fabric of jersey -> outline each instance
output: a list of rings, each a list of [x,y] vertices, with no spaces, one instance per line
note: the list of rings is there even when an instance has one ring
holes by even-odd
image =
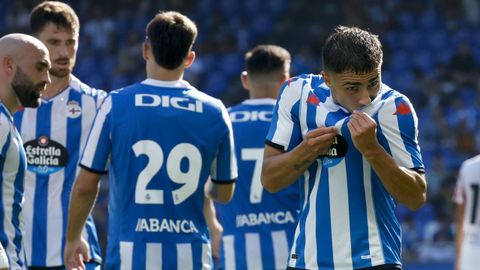
[[[271,193],[263,189],[260,178],[265,139],[271,121],[276,100],[267,98],[265,99],[249,99],[228,109],[233,128],[236,153],[238,160],[238,180],[232,200],[227,204],[216,204],[218,218],[224,229],[220,260],[218,269],[286,269],[289,249],[293,242],[293,236],[298,217],[300,201],[298,182],[277,193]]]
[[[63,255],[68,217],[68,209],[71,189],[78,172],[79,153],[84,146],[99,105],[106,95],[105,91],[93,89],[72,76],[68,87],[55,96],[48,100],[42,99],[40,107],[36,108],[27,108],[14,114],[14,121],[24,141],[28,166],[25,175],[25,206],[24,213],[25,229],[24,242],[28,266],[43,267],[53,267],[63,265]],[[89,216],[82,234],[89,244],[90,250],[90,257],[96,262],[101,263],[101,253],[93,217]]]
[[[465,204],[463,223],[463,241],[461,244],[460,267],[461,270],[472,270],[477,269],[480,264],[480,257],[477,255],[480,254],[480,209],[479,205],[480,170],[480,154],[474,157],[465,161],[461,166],[454,196],[454,201],[458,204]]]
[[[162,81],[147,79],[145,81],[111,92],[102,105],[98,113],[81,160],[81,167],[98,173],[110,171],[109,234],[106,262],[106,269],[208,269],[212,267],[211,249],[206,222],[203,214],[204,186],[209,176],[215,183],[230,183],[236,179],[237,173],[236,163],[231,125],[226,108],[221,102],[199,91],[184,81]]]
[[[340,132],[326,156],[319,156],[300,178],[302,208],[288,265],[296,268],[336,270],[356,269],[386,264],[401,264],[401,236],[400,225],[394,213],[396,203],[370,165],[353,144],[347,124],[351,114],[333,100],[331,91],[326,85],[320,75],[306,74],[290,79],[282,88],[267,137],[267,143],[288,152],[300,143],[309,131],[321,126],[336,126]],[[420,170],[424,168],[418,143],[418,121],[414,110],[408,98],[382,83],[378,94],[369,105],[361,109],[375,120],[377,124],[376,136],[379,142],[399,166]]]
[[[22,212],[24,208],[23,200],[24,192],[24,178],[26,167],[26,158],[21,137],[14,125],[12,116],[4,104],[0,102],[0,183],[1,189],[0,198],[2,203],[0,209],[0,241],[7,254],[10,269],[26,269],[23,242],[23,223]]]

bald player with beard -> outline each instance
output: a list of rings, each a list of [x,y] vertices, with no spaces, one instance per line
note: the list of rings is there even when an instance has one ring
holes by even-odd
[[[21,216],[23,205],[24,176],[26,168],[26,158],[21,137],[14,125],[12,115],[21,107],[39,107],[41,94],[45,89],[50,80],[48,71],[51,65],[48,50],[42,42],[31,36],[22,34],[10,34],[0,38],[0,150],[0,167],[2,171],[0,175],[1,202],[0,213],[3,224],[0,228],[0,243],[5,249],[0,252],[0,267],[4,269],[26,269],[22,240],[23,224]]]

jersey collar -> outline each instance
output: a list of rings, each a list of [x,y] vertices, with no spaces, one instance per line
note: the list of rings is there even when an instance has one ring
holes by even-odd
[[[148,78],[143,81],[140,83],[152,86],[162,87],[177,88],[189,88],[191,87],[189,83],[188,82],[184,80],[168,81],[155,80],[155,79]]]

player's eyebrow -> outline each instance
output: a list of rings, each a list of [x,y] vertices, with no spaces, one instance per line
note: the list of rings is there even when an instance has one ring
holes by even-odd
[[[354,82],[350,82],[348,81],[343,83],[343,86],[348,85],[358,86],[362,84],[361,83],[356,81]],[[376,76],[368,80],[368,83],[371,83],[379,79],[379,75],[376,75]]]
[[[37,65],[38,67],[50,69],[50,64],[49,62],[45,60],[42,60],[38,62],[37,61]]]

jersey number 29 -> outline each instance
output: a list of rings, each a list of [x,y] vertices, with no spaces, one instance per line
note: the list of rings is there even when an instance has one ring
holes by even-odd
[[[172,148],[165,161],[167,174],[170,180],[178,184],[184,184],[179,188],[172,191],[173,202],[176,206],[181,203],[194,193],[198,186],[200,178],[202,163],[201,153],[197,147],[189,143],[181,143]],[[164,204],[164,191],[157,189],[147,189],[148,185],[164,164],[164,153],[159,144],[151,140],[141,140],[134,144],[132,148],[136,156],[145,155],[149,158],[146,166],[138,175],[135,192],[135,203],[140,204]],[[184,158],[188,159],[189,166],[187,171],[182,171],[180,165]]]

